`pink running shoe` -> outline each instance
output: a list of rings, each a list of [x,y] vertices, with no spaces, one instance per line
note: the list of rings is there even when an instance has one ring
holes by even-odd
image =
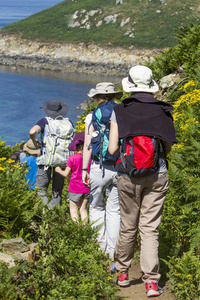
[[[126,287],[130,285],[130,282],[128,278],[128,272],[126,273],[121,273],[121,274],[117,276],[117,284],[122,287]]]
[[[146,283],[145,285],[146,289],[147,297],[153,297],[158,296],[163,293],[163,289],[158,286],[158,283],[150,282],[151,283]]]

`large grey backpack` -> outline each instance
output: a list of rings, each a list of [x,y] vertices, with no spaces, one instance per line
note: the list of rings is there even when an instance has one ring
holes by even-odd
[[[68,118],[64,118],[60,119],[60,115],[59,118],[53,119],[49,117],[46,117],[46,118],[48,122],[48,129],[47,136],[45,142],[46,146],[45,153],[37,158],[37,164],[40,165],[44,165],[46,170],[47,169],[51,166],[55,167],[56,166],[64,167],[69,157],[73,153],[68,150],[68,146],[71,142],[73,138],[74,134],[74,129],[72,124],[69,120]]]

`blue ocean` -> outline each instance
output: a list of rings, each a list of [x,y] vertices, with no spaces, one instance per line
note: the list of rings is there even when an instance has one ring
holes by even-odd
[[[44,10],[57,4],[61,2],[60,0],[1,0],[0,3],[0,28],[1,28],[7,25],[25,18],[38,12]]]
[[[40,109],[43,102],[52,99],[58,99],[66,101],[68,105],[69,111],[67,116],[75,125],[78,120],[77,116],[81,114],[80,104],[86,100],[88,91],[100,81],[116,81],[116,78],[101,77],[79,74],[64,74],[57,72],[44,71],[40,72],[31,70],[27,70],[24,68],[15,70],[10,67],[0,66],[0,110],[1,114],[0,121],[0,136],[4,142],[5,140],[7,145],[13,145],[21,141],[27,141],[29,138],[29,129],[41,118],[45,116],[44,110]],[[55,5],[62,1],[56,0],[0,0],[0,28],[24,18]]]

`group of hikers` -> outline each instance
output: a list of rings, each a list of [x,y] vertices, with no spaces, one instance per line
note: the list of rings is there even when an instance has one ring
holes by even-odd
[[[67,106],[64,101],[50,100],[44,103],[42,108],[48,116],[39,120],[30,130],[30,139],[25,145],[26,150],[37,163],[36,186],[44,204],[53,209],[55,205],[61,204],[61,197],[64,184],[64,178],[70,175],[68,194],[70,201],[70,212],[72,220],[78,221],[80,212],[81,220],[87,223],[87,204],[89,199],[89,219],[93,226],[98,227],[98,240],[100,248],[112,258],[111,273],[117,273],[117,284],[122,287],[130,286],[128,273],[134,254],[134,245],[139,230],[141,243],[140,260],[142,274],[142,279],[145,284],[147,297],[158,296],[164,291],[158,284],[160,278],[158,250],[158,229],[161,219],[164,201],[169,187],[169,181],[167,173],[167,162],[166,155],[170,152],[172,144],[176,143],[175,131],[171,112],[173,107],[166,102],[157,100],[153,95],[160,89],[152,77],[152,70],[145,66],[137,65],[130,69],[127,77],[122,80],[122,86],[124,91],[131,94],[119,104],[113,101],[122,97],[123,91],[116,91],[113,82],[101,82],[89,91],[88,96],[97,101],[97,108],[85,117],[85,132],[76,133],[70,120],[65,117],[67,113]],[[47,196],[47,189],[52,178],[52,198],[49,202]],[[39,132],[41,136],[41,143],[36,139]],[[24,161],[29,158],[25,157]]]

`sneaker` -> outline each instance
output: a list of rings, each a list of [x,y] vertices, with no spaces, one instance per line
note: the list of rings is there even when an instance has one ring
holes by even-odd
[[[153,297],[158,296],[163,293],[163,289],[162,288],[158,286],[158,283],[150,282],[145,284],[147,297]]]
[[[130,285],[130,282],[128,278],[128,272],[126,273],[121,273],[121,274],[117,276],[117,284],[122,287],[126,287]]]
[[[116,273],[115,262],[114,264],[114,261],[111,267],[111,275],[117,274]]]

